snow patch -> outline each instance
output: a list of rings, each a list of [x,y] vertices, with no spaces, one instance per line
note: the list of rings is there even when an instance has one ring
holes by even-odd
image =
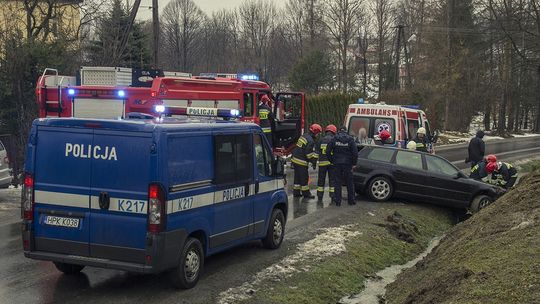
[[[320,261],[327,257],[337,255],[346,252],[346,248],[345,243],[348,239],[363,234],[358,231],[354,231],[354,225],[346,225],[342,226],[320,229],[320,233],[315,238],[308,241],[297,246],[297,251],[293,254],[284,258],[283,260],[268,267],[257,273],[254,277],[251,282],[246,282],[239,286],[231,288],[219,294],[218,299],[218,304],[229,304],[238,302],[249,298],[256,292],[259,285],[264,281],[272,281],[276,282],[291,276],[295,273],[309,271],[310,267],[308,262],[315,261]]]

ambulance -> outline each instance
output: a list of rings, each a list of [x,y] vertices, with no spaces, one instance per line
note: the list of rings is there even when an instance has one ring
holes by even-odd
[[[424,111],[420,110],[418,106],[410,106],[388,105],[384,103],[370,104],[359,103],[349,105],[348,111],[345,117],[345,125],[350,135],[358,138],[361,129],[365,129],[367,138],[371,140],[378,138],[378,134],[384,130],[388,131],[392,136],[386,143],[387,145],[402,148],[406,147],[407,142],[415,138],[417,131],[420,127],[424,127],[428,136],[432,142],[436,142],[436,134],[431,132],[431,127]],[[432,144],[429,151],[433,152]]]
[[[68,275],[78,273],[86,266],[116,269],[140,273],[156,273],[168,271],[173,285],[180,288],[191,288],[196,285],[203,267],[205,257],[249,241],[260,240],[266,248],[274,249],[280,246],[283,240],[288,209],[288,199],[284,187],[284,161],[273,156],[271,148],[261,128],[253,123],[234,121],[234,116],[238,116],[238,109],[186,108],[188,116],[173,118],[128,114],[126,119],[110,120],[90,118],[42,118],[33,122],[27,148],[22,196],[22,235],[24,255],[28,258],[53,262],[58,270]]]

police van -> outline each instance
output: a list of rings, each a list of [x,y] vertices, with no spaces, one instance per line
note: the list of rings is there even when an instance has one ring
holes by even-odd
[[[275,249],[282,243],[288,208],[288,199],[284,190],[283,161],[273,157],[271,149],[260,127],[254,124],[191,116],[179,118],[107,120],[71,118],[48,118],[34,121],[29,138],[26,157],[24,185],[22,199],[22,228],[24,255],[29,258],[54,262],[58,270],[66,274],[78,273],[86,266],[109,268],[141,273],[154,273],[170,270],[172,284],[180,288],[190,288],[196,285],[206,257],[245,242],[260,239],[265,247]],[[207,113],[202,109],[189,109],[190,113]],[[212,113],[219,114],[224,111],[213,109]]]

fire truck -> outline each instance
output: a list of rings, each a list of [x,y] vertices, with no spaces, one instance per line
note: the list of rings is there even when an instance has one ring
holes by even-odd
[[[56,69],[46,68],[36,85],[36,99],[39,109],[39,117],[72,117],[114,119],[127,117],[133,113],[139,113],[157,117],[156,106],[165,106],[172,115],[177,112],[186,113],[186,108],[212,108],[236,110],[241,114],[240,120],[259,124],[258,113],[259,99],[266,93],[274,101],[272,106],[276,120],[273,132],[274,136],[274,152],[279,155],[286,155],[291,152],[299,136],[303,133],[305,120],[305,95],[300,92],[280,92],[272,94],[270,86],[253,75],[206,73],[201,76],[194,76],[187,73],[152,70],[148,71],[117,67],[82,67],[77,76],[61,76]]]
[[[384,103],[370,104],[359,103],[361,104],[350,104],[345,120],[348,131],[352,136],[358,137],[361,129],[365,129],[366,133],[368,139],[375,139],[379,133],[386,129],[391,135],[391,139],[386,144],[401,148],[406,146],[407,142],[415,137],[418,129],[424,127],[429,138],[432,143],[436,142],[437,136],[436,132],[432,133],[429,122],[425,113],[416,106],[410,106],[388,105]],[[429,149],[431,153],[435,152],[432,144]]]

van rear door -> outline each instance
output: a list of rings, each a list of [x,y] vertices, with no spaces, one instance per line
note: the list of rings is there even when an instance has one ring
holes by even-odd
[[[151,166],[152,132],[137,132],[95,129],[94,134],[91,176],[91,217],[90,252],[92,257],[139,263],[144,263],[145,255],[145,240],[147,228],[147,193],[150,181],[151,170],[157,171],[156,166]]]
[[[90,183],[91,159],[87,158],[85,150],[92,145],[93,133],[92,129],[38,126],[37,132],[34,174],[35,199],[33,228],[35,240],[35,250],[49,252],[85,256],[89,256],[90,206]]]

